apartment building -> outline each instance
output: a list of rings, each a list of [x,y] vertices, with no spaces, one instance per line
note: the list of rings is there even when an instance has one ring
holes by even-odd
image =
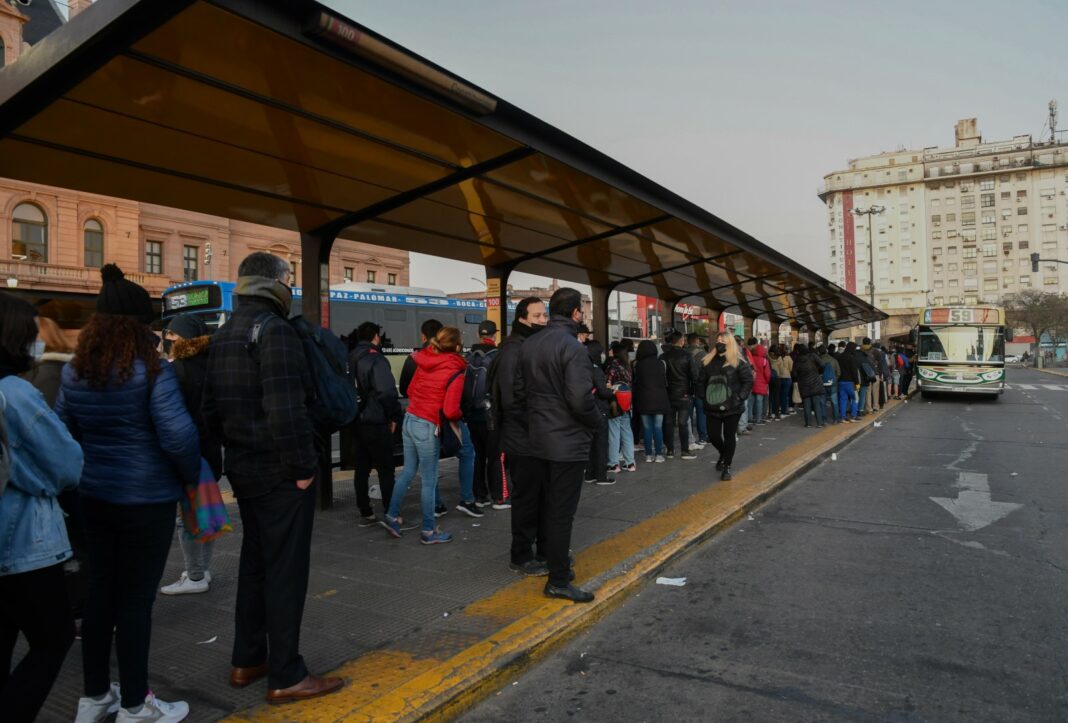
[[[1042,264],[1037,274],[1031,271],[1030,254],[1038,251],[1043,258],[1068,258],[1068,144],[1034,140],[1029,134],[1003,141],[983,142],[975,118],[956,123],[954,147],[896,151],[850,160],[848,168],[827,174],[818,195],[827,206],[831,278],[844,288],[867,299],[891,315],[882,332],[884,337],[901,333],[914,323],[918,310],[928,304],[999,303],[1004,295],[1035,287],[1056,292],[1068,290],[1068,265]]]

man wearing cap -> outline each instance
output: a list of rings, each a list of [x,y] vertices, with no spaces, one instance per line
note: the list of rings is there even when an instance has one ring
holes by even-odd
[[[493,509],[503,510],[511,507],[504,474],[499,429],[489,423],[489,409],[477,404],[467,414],[465,418],[475,450],[475,462],[473,478],[473,489],[477,505],[482,508],[492,503]],[[485,320],[478,325],[479,343],[472,346],[466,357],[469,367],[473,370],[481,368],[486,376],[486,392],[490,392],[489,376],[490,368],[498,353],[496,341],[497,327],[493,320]]]
[[[388,361],[381,351],[381,326],[367,320],[356,329],[357,345],[352,353],[350,365],[360,397],[360,414],[355,426],[353,443],[355,462],[354,485],[360,517],[359,525],[363,527],[378,524],[369,495],[369,478],[372,467],[377,471],[383,509],[386,513],[393,492],[395,476],[393,453],[393,432],[404,417],[396,386]]]
[[[592,332],[587,325],[584,323],[579,325],[577,336],[578,340],[584,345],[589,341],[592,335]]]

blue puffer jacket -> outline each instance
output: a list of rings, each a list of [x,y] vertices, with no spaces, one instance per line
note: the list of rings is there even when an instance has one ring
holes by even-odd
[[[56,499],[60,492],[77,484],[82,470],[82,451],[56,416],[48,407],[41,393],[26,381],[12,375],[0,379],[0,400],[8,435],[12,464],[9,484],[0,498],[0,576],[28,572],[63,562],[72,555],[65,527],[63,513]]]
[[[87,381],[78,380],[71,364],[64,366],[55,410],[82,446],[85,458],[80,487],[81,495],[117,505],[145,504],[176,501],[181,497],[183,484],[194,484],[198,481],[200,466],[198,431],[185,406],[173,368],[165,361],[161,361],[161,371],[153,382],[149,383],[144,363],[137,360],[132,378],[120,386],[114,382],[103,388],[91,388]]]

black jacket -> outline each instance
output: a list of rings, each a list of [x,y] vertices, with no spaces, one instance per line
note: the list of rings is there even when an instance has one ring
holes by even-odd
[[[395,381],[388,361],[382,353],[381,348],[367,341],[358,342],[350,357],[350,365],[360,396],[360,415],[357,421],[358,425],[387,425],[391,422],[400,422],[403,416]]]
[[[633,395],[633,404],[636,414],[658,415],[671,413],[671,404],[668,396],[666,366],[658,357],[656,347],[652,341],[645,340],[639,343],[634,366]]]
[[[837,357],[840,368],[840,372],[839,382],[850,382],[854,384],[859,384],[860,379],[857,359],[855,354],[844,349]]]
[[[603,352],[603,347],[596,341],[587,342],[586,348],[592,364],[592,373],[595,401],[599,410],[606,415],[610,408],[610,403],[614,398],[614,392],[608,388],[606,374],[600,363],[600,357]],[[607,424],[607,415],[604,420]]]
[[[500,431],[502,448],[505,453],[514,457],[530,456],[531,452],[528,443],[528,432],[526,419],[515,395],[518,373],[518,365],[521,346],[526,338],[541,330],[541,327],[530,327],[517,321],[512,324],[512,333],[503,340],[491,365],[489,374],[490,390],[493,405],[491,411],[496,427]]]
[[[260,297],[242,296],[233,317],[211,337],[203,412],[212,434],[223,441],[226,450],[225,469],[237,497],[255,497],[269,492],[280,483],[309,478],[317,472],[318,456],[315,433],[307,407],[316,397],[300,339],[294,329],[280,317],[266,324],[260,334],[255,355],[247,348],[254,318],[265,311],[280,312],[278,305]]]
[[[798,393],[802,398],[824,395],[824,390],[822,376],[822,364],[816,354],[810,352],[798,357],[793,370],[793,376],[798,386]]]
[[[73,354],[46,352],[40,359],[35,362],[33,368],[24,374],[24,378],[42,393],[48,406],[53,408],[59,391],[62,371],[65,364],[73,358]]]
[[[682,347],[672,345],[668,347],[660,357],[666,367],[666,374],[667,390],[670,403],[675,407],[688,406],[700,374],[700,368],[695,356]]]
[[[726,357],[718,355],[707,364],[702,366],[699,387],[703,399],[710,376],[723,375],[731,392],[732,405],[727,411],[712,410],[706,403],[705,410],[707,416],[726,417],[741,414],[748,398],[751,394],[754,380],[753,369],[740,353],[737,367],[725,365]]]
[[[204,387],[207,375],[208,355],[210,336],[203,336],[192,339],[182,339],[175,341],[173,350],[174,358],[172,363],[186,407],[198,430],[201,454],[208,463],[217,480],[222,475],[223,459],[221,441],[211,433],[203,413]]]
[[[592,367],[587,351],[577,339],[578,324],[563,316],[553,316],[544,330],[527,338],[520,347],[516,399],[527,420],[532,457],[557,462],[585,462],[588,458],[591,441],[604,416],[594,401]]]
[[[411,353],[405,360],[402,369],[399,381],[399,394],[403,397],[407,397],[408,388],[415,374],[417,366]],[[428,344],[423,344],[419,349],[425,349]]]

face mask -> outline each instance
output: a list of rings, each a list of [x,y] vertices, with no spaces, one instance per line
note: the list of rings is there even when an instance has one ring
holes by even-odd
[[[715,347],[718,355],[722,355],[726,353],[727,349],[727,344],[720,342],[718,342]]]
[[[36,340],[31,346],[30,352],[32,356],[35,360],[39,360],[43,355],[45,351],[45,343],[40,340]]]

